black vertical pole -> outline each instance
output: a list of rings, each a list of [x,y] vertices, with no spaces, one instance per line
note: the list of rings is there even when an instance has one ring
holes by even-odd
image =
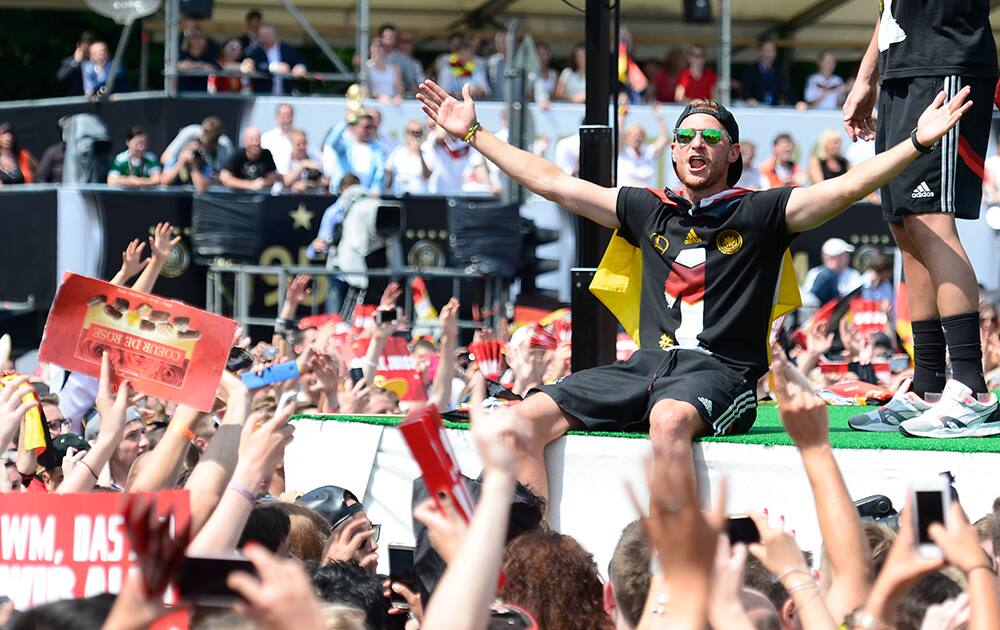
[[[608,122],[611,89],[612,61],[610,46],[610,10],[608,0],[587,0],[585,21],[586,47],[586,107],[583,125],[580,130],[580,178],[608,188],[612,185],[612,132]],[[576,371],[612,363],[615,359],[615,346],[617,327],[614,317],[588,292],[589,279],[597,266],[611,236],[610,230],[581,217],[577,217],[577,259],[580,269],[574,270],[572,286],[573,340],[572,371]]]

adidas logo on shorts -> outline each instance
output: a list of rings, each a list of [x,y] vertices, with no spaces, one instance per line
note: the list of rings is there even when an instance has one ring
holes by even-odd
[[[934,197],[934,193],[929,187],[925,181],[923,181],[915,188],[911,194],[911,198],[917,199],[920,198],[930,198]]]

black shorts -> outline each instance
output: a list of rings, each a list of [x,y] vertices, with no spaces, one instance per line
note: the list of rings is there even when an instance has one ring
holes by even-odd
[[[666,352],[658,350],[638,350],[629,360],[574,373],[553,384],[540,386],[535,390],[548,394],[564,412],[575,417],[590,431],[615,431],[648,433],[650,412],[657,401],[669,399],[687,402],[697,409],[706,424],[700,434],[731,435],[747,433],[756,418],[756,384],[750,384],[738,371],[708,353],[687,349],[677,349]]]
[[[996,78],[951,76],[894,79],[883,81],[878,103],[876,151],[880,153],[908,139],[920,116],[942,89],[949,100],[966,85],[971,87],[972,108],[964,114],[958,125],[937,143],[930,154],[921,156],[880,190],[883,214],[886,221],[901,221],[903,216],[912,214],[945,213],[964,219],[978,219],[981,203],[984,159],[990,135]]]

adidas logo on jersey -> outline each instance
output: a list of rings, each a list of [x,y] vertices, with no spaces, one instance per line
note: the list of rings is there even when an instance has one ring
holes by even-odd
[[[911,198],[917,199],[920,198],[930,198],[934,197],[934,193],[929,187],[925,181],[923,181],[915,188],[911,194]]]
[[[699,244],[705,242],[696,233],[692,227],[685,237],[684,241],[684,245],[692,245]]]

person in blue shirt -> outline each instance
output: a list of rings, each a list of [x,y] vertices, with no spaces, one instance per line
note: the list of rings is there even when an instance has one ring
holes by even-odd
[[[363,187],[374,193],[381,193],[384,189],[386,154],[381,144],[377,142],[377,124],[372,114],[364,110],[356,111],[348,110],[345,120],[340,122],[331,129],[324,140],[322,158],[324,174],[330,178],[331,183],[340,181],[348,174],[355,175]]]
[[[87,97],[91,98],[105,93],[111,67],[111,63],[107,44],[102,41],[94,41],[89,48],[89,59],[81,63],[81,68],[84,92]],[[113,87],[115,92],[126,91],[124,72],[124,66],[120,64],[117,70],[115,82]]]

